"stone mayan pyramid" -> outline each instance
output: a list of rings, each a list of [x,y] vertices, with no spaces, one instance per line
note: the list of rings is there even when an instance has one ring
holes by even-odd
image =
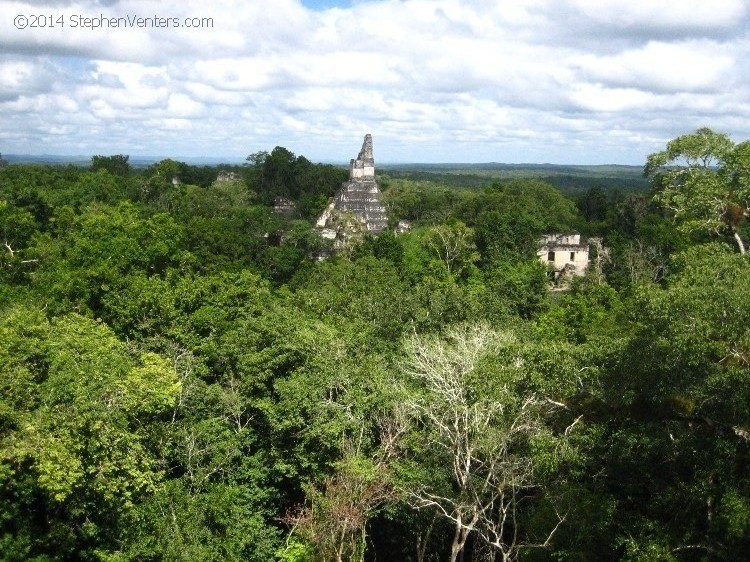
[[[318,219],[317,225],[322,231],[324,237],[341,241],[346,238],[367,232],[377,234],[387,228],[387,216],[375,178],[374,163],[371,134],[366,134],[358,158],[350,160],[350,176],[348,181],[344,182],[332,201]]]

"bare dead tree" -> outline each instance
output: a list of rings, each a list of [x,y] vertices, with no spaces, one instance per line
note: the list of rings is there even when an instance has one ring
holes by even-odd
[[[480,395],[470,378],[480,361],[509,341],[511,336],[496,332],[486,325],[457,326],[443,338],[414,335],[407,342],[407,359],[404,366],[405,373],[423,389],[422,395],[410,403],[411,410],[425,428],[430,448],[435,449],[450,467],[451,489],[448,493],[426,483],[407,491],[413,506],[419,509],[431,508],[454,524],[454,532],[449,560],[455,562],[472,534],[499,554],[504,562],[516,560],[521,549],[531,546],[547,546],[566,516],[558,514],[558,522],[542,542],[532,544],[523,536],[519,519],[522,504],[530,502],[540,486],[535,475],[534,459],[527,453],[530,440],[546,433],[545,416],[555,404],[535,394],[519,396],[511,384],[504,384],[492,397]],[[519,362],[514,362],[512,368],[519,369]]]
[[[623,253],[622,257],[624,265],[627,269],[633,283],[644,281],[658,282],[663,276],[666,270],[667,258],[666,253],[656,246],[650,245],[651,246],[644,245],[642,241],[636,240],[635,242],[631,242],[628,247]]]
[[[249,425],[253,420],[253,416],[249,413],[246,405],[243,400],[240,382],[231,374],[226,384],[222,386],[220,397],[224,407],[225,411],[223,419],[232,425],[236,434],[239,435],[246,430]]]
[[[605,266],[611,264],[611,254],[610,249],[603,244],[603,239],[600,237],[590,237],[588,240],[589,246],[594,248],[596,254],[592,264],[593,271],[596,275],[596,280],[600,285],[603,281],[604,277],[603,270]]]
[[[428,246],[445,266],[450,275],[458,271],[469,262],[473,261],[477,258],[476,249],[473,239],[473,230],[460,223],[454,226],[448,225],[439,225],[431,228],[428,234],[427,241]]]

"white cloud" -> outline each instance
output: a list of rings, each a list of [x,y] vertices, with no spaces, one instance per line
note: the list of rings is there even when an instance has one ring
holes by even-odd
[[[598,112],[620,112],[646,106],[652,101],[653,95],[639,90],[628,88],[606,88],[598,85],[582,84],[571,91],[571,100],[583,109]]]
[[[203,115],[205,109],[204,105],[195,101],[186,94],[179,93],[169,94],[167,105],[167,113],[172,116],[184,118],[196,118]]]
[[[48,68],[41,64],[36,64],[32,61],[14,60],[0,60],[0,76],[3,78],[0,81],[0,100],[10,100],[17,99],[20,95],[33,94],[37,92],[49,91],[53,78]]]
[[[712,29],[727,29],[735,26],[747,13],[747,6],[744,0],[713,0],[709,2],[705,0],[631,0],[624,2],[620,0],[573,0],[572,4],[584,15],[600,23],[626,28],[653,29],[659,28],[666,29],[691,29],[701,32]]]
[[[707,91],[718,92],[731,83],[735,64],[733,56],[726,46],[706,41],[691,41],[675,43],[650,42],[642,48],[627,50],[612,56],[591,57],[585,56],[581,58],[581,65],[585,70],[588,78],[618,86],[629,86],[665,92],[686,92]]]
[[[244,155],[282,145],[313,159],[349,159],[353,143],[367,131],[375,134],[378,159],[474,161],[478,160],[600,162],[609,157],[638,163],[667,139],[701,125],[724,128],[739,138],[750,137],[748,98],[750,87],[748,8],[743,0],[665,0],[658,2],[607,0],[375,0],[319,12],[306,10],[299,0],[254,1],[220,0],[209,5],[195,0],[122,0],[108,7],[94,0],[5,2],[0,7],[0,139],[2,152],[62,152]],[[73,16],[213,18],[213,27],[204,29],[140,28],[87,29],[69,26],[16,30],[12,21],[18,15],[51,14],[69,23]]]

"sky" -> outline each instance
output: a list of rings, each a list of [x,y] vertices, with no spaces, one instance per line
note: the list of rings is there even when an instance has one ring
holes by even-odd
[[[218,0],[3,0],[0,4],[0,153],[23,154],[224,157],[241,161],[249,154],[282,146],[313,161],[344,162],[356,156],[366,132],[372,134],[376,162],[475,162],[642,165],[649,153],[663,149],[668,140],[706,126],[740,141],[750,138],[750,3],[743,0]]]

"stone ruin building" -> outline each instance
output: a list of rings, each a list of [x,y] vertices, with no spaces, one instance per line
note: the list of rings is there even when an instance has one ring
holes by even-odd
[[[375,170],[371,134],[367,134],[357,158],[350,161],[349,180],[343,183],[331,202],[318,219],[316,225],[320,229],[323,237],[334,240],[334,249],[339,249],[346,245],[347,239],[361,236],[366,233],[378,234],[388,227],[387,215],[375,177]]]
[[[240,176],[237,172],[232,171],[220,170],[217,175],[216,181],[221,183],[241,181],[242,178]]]
[[[274,202],[273,211],[276,215],[286,219],[291,219],[294,215],[296,210],[296,206],[294,201],[286,197],[280,196],[274,197]]]
[[[553,271],[555,284],[563,284],[573,276],[583,276],[589,264],[589,244],[580,242],[580,234],[544,234],[541,239],[537,254],[541,262],[550,266]]]

